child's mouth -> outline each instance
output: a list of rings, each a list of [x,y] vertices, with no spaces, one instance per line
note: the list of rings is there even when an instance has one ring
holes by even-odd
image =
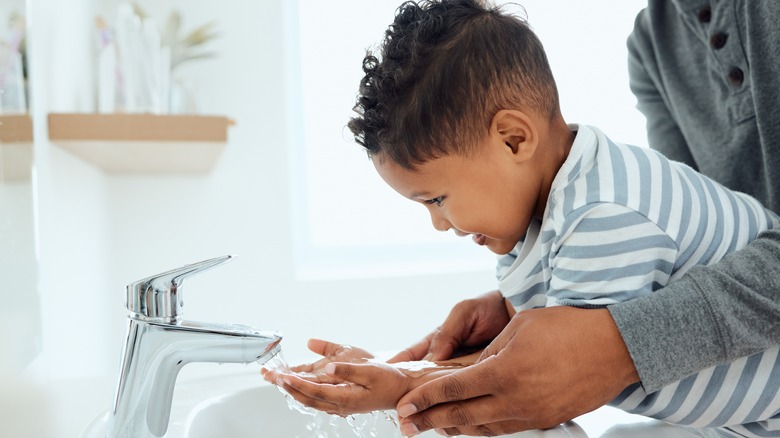
[[[486,241],[486,237],[482,234],[475,234],[473,235],[472,236],[472,240],[477,244],[481,246],[484,246]]]

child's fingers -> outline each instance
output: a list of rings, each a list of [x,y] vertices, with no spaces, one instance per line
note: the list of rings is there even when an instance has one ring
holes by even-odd
[[[364,387],[368,387],[376,383],[378,370],[375,363],[359,364],[332,362],[325,366],[324,370],[325,374],[334,378],[334,380],[351,382]]]
[[[280,374],[285,373],[285,371],[280,369],[271,369],[263,367],[260,370],[261,375],[264,376],[268,375],[272,376],[276,376]]]
[[[289,387],[295,390],[304,396],[314,400],[330,403],[339,406],[349,406],[351,400],[355,395],[356,386],[342,383],[338,384],[317,383],[298,378],[297,376],[291,376],[287,375],[282,377],[285,387]]]
[[[315,368],[317,364],[315,361],[315,363],[311,363],[298,365],[296,366],[290,367],[290,371],[297,373],[313,373]]]
[[[262,368],[261,373],[261,374],[264,380],[271,383],[276,384],[277,381],[279,377],[279,373],[273,370],[263,369]]]
[[[291,397],[305,406],[336,415],[345,415],[342,408],[338,405],[329,401],[310,397],[308,395],[301,392],[290,384],[280,381],[280,385]]]
[[[263,375],[263,378],[267,381],[278,385],[281,380],[286,376],[293,376],[299,379],[322,384],[337,384],[342,382],[330,376],[321,374],[314,374],[290,372],[280,372],[271,370],[267,370]]]
[[[343,347],[342,345],[327,341],[314,338],[310,338],[307,345],[310,350],[315,353],[325,357],[331,356],[337,354]]]

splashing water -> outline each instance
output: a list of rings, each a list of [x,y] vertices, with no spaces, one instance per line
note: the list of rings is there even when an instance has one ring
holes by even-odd
[[[378,411],[370,413],[351,415],[345,418],[335,415],[331,415],[306,406],[292,398],[286,391],[277,386],[278,391],[283,394],[289,408],[310,418],[305,428],[312,434],[303,437],[299,436],[295,438],[344,438],[338,429],[349,429],[357,438],[404,438],[399,430],[396,414],[392,411]],[[290,368],[286,361],[280,351],[262,366],[270,370],[289,372]],[[386,422],[390,422],[394,427],[392,436],[385,433],[380,437],[378,427]]]

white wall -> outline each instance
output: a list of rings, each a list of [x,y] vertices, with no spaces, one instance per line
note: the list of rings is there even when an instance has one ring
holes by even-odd
[[[443,320],[452,304],[468,296],[495,287],[491,267],[466,273],[320,281],[296,280],[292,243],[290,150],[288,126],[294,126],[299,115],[291,113],[288,100],[291,72],[285,70],[291,54],[285,42],[286,0],[212,2],[208,0],[138,1],[151,14],[165,18],[172,7],[182,7],[185,29],[215,19],[222,35],[212,46],[220,58],[191,64],[183,73],[198,85],[199,108],[208,113],[228,115],[238,123],[230,129],[228,145],[212,173],[205,176],[108,176],[47,141],[46,114],[50,111],[78,111],[92,109],[91,22],[95,12],[111,14],[117,2],[110,0],[31,0],[34,108],[40,255],[39,261],[43,351],[31,369],[49,388],[73,392],[72,397],[52,396],[59,436],[71,436],[110,401],[124,329],[124,286],[131,281],[184,264],[223,254],[239,254],[235,262],[187,281],[186,290],[186,318],[216,322],[236,322],[284,332],[283,351],[294,362],[308,357],[304,341],[312,336],[352,343],[379,351],[397,349],[414,341]],[[617,124],[605,107],[626,115],[634,107],[622,78],[601,85],[599,71],[625,71],[625,39],[641,1],[620,2],[620,16],[613,16],[615,2],[564,2],[574,12],[563,14],[545,5],[555,3],[531,0],[525,5],[532,23],[545,43],[561,88],[565,117],[620,130],[616,140],[644,143],[642,121],[636,114]],[[80,397],[81,411],[66,410]],[[573,103],[569,94],[586,89]],[[624,91],[616,98],[608,91],[615,89]],[[85,388],[85,382],[102,382]]]

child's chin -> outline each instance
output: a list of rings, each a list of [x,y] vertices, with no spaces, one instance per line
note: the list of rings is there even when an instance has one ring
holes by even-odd
[[[484,246],[489,249],[489,250],[495,254],[500,255],[505,255],[511,252],[514,247],[514,246],[509,247],[505,247],[505,245],[501,245],[497,243],[491,243],[493,242],[489,243],[486,243]]]

